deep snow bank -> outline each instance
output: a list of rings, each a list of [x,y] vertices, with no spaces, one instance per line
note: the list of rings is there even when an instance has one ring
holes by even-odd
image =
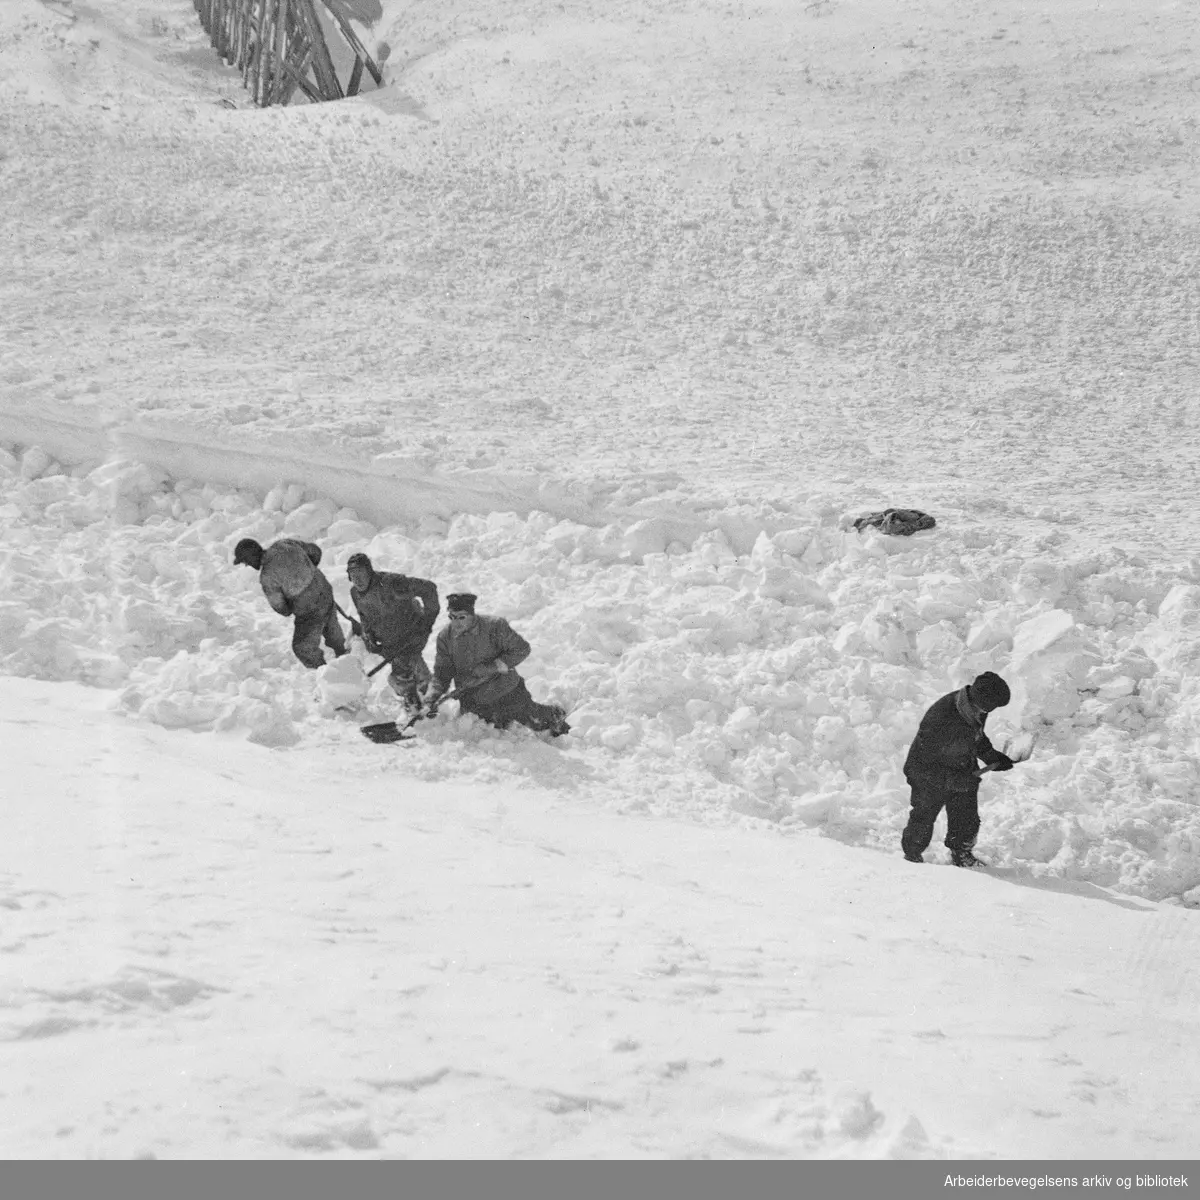
[[[122,711],[163,725],[194,729],[241,729],[269,746],[322,741],[334,752],[377,754],[314,699],[313,678],[290,659],[288,626],[265,606],[252,573],[230,567],[230,547],[241,536],[301,535],[323,544],[329,576],[345,602],[344,559],[363,548],[381,565],[434,578],[443,590],[477,590],[486,609],[509,616],[535,647],[525,671],[533,692],[572,707],[574,733],[565,752],[520,732],[496,736],[469,719],[444,722],[380,761],[425,778],[525,776],[627,809],[716,821],[757,817],[787,826],[819,825],[835,837],[893,849],[908,806],[899,764],[925,704],[982,669],[997,669],[1014,683],[1014,703],[992,719],[997,742],[1021,729],[1038,734],[1035,758],[1002,780],[984,782],[984,848],[999,860],[1161,899],[1200,886],[1200,694],[1189,674],[1200,628],[1200,570],[1197,563],[1160,568],[1114,548],[1082,557],[1055,554],[1055,539],[1032,549],[999,522],[965,521],[906,539],[848,532],[845,515],[817,495],[783,494],[752,504],[673,495],[659,517],[595,506],[586,525],[544,511],[460,513],[447,520],[425,512],[381,528],[297,483],[227,491],[126,459],[65,469],[38,447],[11,447],[0,456],[7,540],[0,566],[0,670],[114,687]]]

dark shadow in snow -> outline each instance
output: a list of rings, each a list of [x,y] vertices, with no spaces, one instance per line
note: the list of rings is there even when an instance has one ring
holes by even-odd
[[[597,773],[592,765],[570,752],[576,746],[568,739],[552,739],[519,726],[498,732],[473,715],[456,717],[427,731],[420,736],[431,745],[455,743],[472,758],[463,759],[465,772],[476,768],[483,762],[503,761],[512,772],[514,779],[522,777],[539,786],[548,788],[573,790],[596,779]]]
[[[364,100],[388,115],[397,114],[412,117],[430,124],[436,124],[434,118],[430,116],[421,103],[412,96],[393,87],[385,87],[368,93],[364,93]]]
[[[1148,912],[1155,910],[1157,906],[1153,902],[1134,897],[1118,896],[1099,886],[1085,881],[1068,880],[1056,877],[1032,877],[1019,872],[1017,868],[1005,867],[989,867],[983,872],[989,875],[1017,885],[1104,901],[1133,911]]]

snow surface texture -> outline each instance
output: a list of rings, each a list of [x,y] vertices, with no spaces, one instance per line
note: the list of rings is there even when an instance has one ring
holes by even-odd
[[[372,752],[358,758],[310,744],[279,755],[225,735],[186,736],[106,712],[102,693],[71,684],[0,678],[0,730],[7,750],[0,814],[13,855],[0,877],[0,945],[8,970],[0,987],[0,1152],[10,1157],[401,1158],[1195,1158],[1199,1104],[1194,1083],[1200,928],[1195,913],[1076,884],[909,865],[817,837],[787,840],[743,830],[606,814],[521,778],[461,785],[407,778]]]
[[[898,765],[924,704],[986,667],[1010,676],[1018,697],[997,723],[1040,733],[1035,761],[986,789],[986,846],[1002,860],[1162,898],[1200,885],[1197,699],[1187,670],[1200,604],[1200,565],[1182,555],[1173,497],[1195,477],[1194,413],[1176,370],[1196,332],[1173,298],[1193,272],[1194,224],[1156,187],[1174,168],[1173,140],[1138,173],[1033,193],[995,141],[982,195],[977,165],[953,169],[916,135],[911,79],[949,102],[927,67],[968,25],[775,7],[722,48],[725,17],[678,4],[598,13],[547,4],[477,29],[472,7],[385,9],[378,33],[403,30],[391,68],[439,117],[395,111],[396,87],[352,103],[244,113],[199,104],[220,76],[184,3],[153,16],[116,1],[77,14],[25,1],[5,9],[6,191],[13,256],[2,286],[20,338],[3,365],[10,531],[2,658],[7,671],[121,686],[125,711],[175,727],[244,728],[269,745],[317,736],[310,695],[249,575],[227,569],[229,539],[294,531],[324,540],[335,569],[352,549],[481,595],[533,639],[532,687],[574,708],[575,747],[565,760],[509,739],[500,761],[463,729],[430,729],[406,768],[422,774],[506,770],[567,776],[608,803],[720,820],[735,812],[892,848],[907,804]],[[1110,47],[1102,16],[1066,7],[1058,17],[996,25],[975,68],[1029,124],[1011,131],[1034,143],[1046,131],[1009,76],[1105,95],[1131,86],[1104,56],[1134,50],[1149,71],[1166,18],[1144,17],[1139,41]],[[862,124],[879,105],[862,90],[887,79],[898,129],[924,147],[899,168],[878,152],[853,175],[805,138],[837,138],[830,96],[843,94]],[[846,534],[844,517],[890,501],[929,507],[940,528],[910,542]],[[1098,66],[1080,78],[1037,74],[1046,45],[1068,32]],[[678,41],[689,38],[726,71],[703,95]],[[605,70],[632,53],[642,68],[638,111]],[[801,85],[812,128],[799,134],[777,95]],[[580,72],[593,90],[546,104],[563,72]],[[977,132],[974,91],[945,118]],[[862,37],[887,30],[889,54],[859,59]],[[1112,137],[1071,109],[1087,148]],[[751,62],[768,74],[738,98]],[[557,157],[545,123],[562,124]]]
[[[187,0],[10,1],[0,6],[0,196],[5,238],[0,287],[0,670],[11,676],[86,683],[128,723],[104,726],[121,745],[211,749],[344,772],[424,795],[549,793],[561,822],[637,817],[632,843],[699,822],[804,874],[817,851],[891,870],[908,804],[899,765],[925,705],[985,668],[1009,678],[1015,702],[991,718],[993,736],[1037,735],[1031,760],[983,783],[981,846],[1049,924],[1062,887],[1078,920],[1113,890],[1174,906],[1134,967],[1164,971],[1183,954],[1200,900],[1200,561],[1192,556],[1200,422],[1193,287],[1200,261],[1195,188],[1194,8],[1064,1],[1042,15],[1015,3],[761,3],[752,11],[691,0],[386,3],[367,45],[386,43],[391,86],[345,103],[258,111],[212,52]],[[531,640],[530,690],[573,709],[568,740],[498,733],[450,712],[404,747],[372,747],[288,650],[289,625],[267,609],[252,572],[229,564],[234,541],[286,532],[317,539],[344,605],[349,552],[475,593]],[[889,1153],[899,1144],[861,1099],[847,1125],[817,1084],[729,1142],[659,1141],[646,1153]],[[990,1141],[943,1102],[921,1153],[1102,1153],[1119,1117],[1033,1134],[1027,1116]],[[105,960],[75,999],[18,998],[33,1040],[136,993],[157,1012],[190,987]],[[955,872],[885,876],[901,914],[964,904]],[[850,531],[851,517],[892,503],[933,512],[938,528],[906,539]],[[285,1142],[298,1152],[372,1152],[355,1096],[349,1135]],[[1188,1153],[1184,1134],[1136,1128],[1127,1150]],[[1195,977],[1178,965],[1160,995],[1194,1013]],[[1010,918],[974,908],[966,944],[986,943]],[[1075,1105],[1131,1086],[1089,1068]],[[958,1011],[951,1049],[997,1022],[994,1006],[971,1023]],[[494,1146],[541,1154],[553,1141],[506,1131]],[[749,850],[731,866],[737,889],[757,888]],[[65,893],[115,918],[113,892]],[[1181,1059],[1184,1037],[1161,1051],[1162,1080]],[[393,715],[377,675],[371,715]],[[1117,971],[1096,946],[1086,971]]]
[[[223,491],[120,459],[67,472],[36,447],[0,456],[7,487],[7,547],[0,562],[0,667],[9,673],[117,687],[123,712],[173,728],[244,731],[262,744],[355,743],[356,730],[331,722],[332,705],[290,655],[290,627],[265,606],[255,572],[229,565],[239,537],[317,539],[343,607],[351,609],[344,566],[350,552],[366,549],[377,566],[435,579],[443,591],[474,590],[530,639],[535,652],[522,669],[534,693],[571,709],[572,736],[560,749],[519,731],[497,736],[471,717],[425,726],[399,769],[420,778],[496,780],[514,776],[580,793],[622,810],[725,822],[743,815],[788,827],[818,825],[836,838],[895,851],[909,803],[900,765],[925,705],[985,669],[999,670],[1014,686],[1013,702],[990,719],[996,744],[1020,732],[1036,734],[1036,756],[1006,776],[983,782],[986,852],[1002,864],[1159,898],[1200,899],[1200,695],[1190,677],[1200,628],[1200,572],[1158,569],[1118,549],[1032,557],[1020,534],[990,530],[985,548],[951,522],[910,538],[850,532],[831,506],[780,498],[758,505],[600,525],[565,521],[545,512],[435,515],[381,529],[294,484],[261,494]]]

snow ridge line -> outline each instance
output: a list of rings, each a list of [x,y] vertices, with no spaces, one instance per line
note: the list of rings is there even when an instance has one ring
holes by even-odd
[[[382,456],[366,461],[313,449],[311,438],[276,436],[269,442],[249,438],[204,436],[173,423],[115,419],[98,410],[91,421],[60,411],[0,410],[0,442],[28,447],[36,445],[68,467],[119,457],[160,467],[174,478],[230,488],[266,492],[280,484],[297,483],[359,513],[360,517],[382,527],[429,515],[447,518],[457,513],[515,512],[523,517],[536,510],[592,527],[620,518],[570,495],[567,485],[524,473],[501,474],[481,469],[447,473],[427,469],[412,458]]]

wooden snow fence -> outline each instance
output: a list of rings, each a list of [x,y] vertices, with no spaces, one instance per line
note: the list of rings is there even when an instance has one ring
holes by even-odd
[[[313,103],[357,95],[365,68],[380,87],[383,75],[359,39],[342,0],[194,0],[194,5],[215,49],[227,63],[241,70],[246,87],[260,107],[287,103],[298,89]],[[344,40],[354,61],[344,87],[340,80],[325,27]],[[321,11],[328,15],[328,23],[322,22]],[[341,46],[337,57],[346,58]]]

